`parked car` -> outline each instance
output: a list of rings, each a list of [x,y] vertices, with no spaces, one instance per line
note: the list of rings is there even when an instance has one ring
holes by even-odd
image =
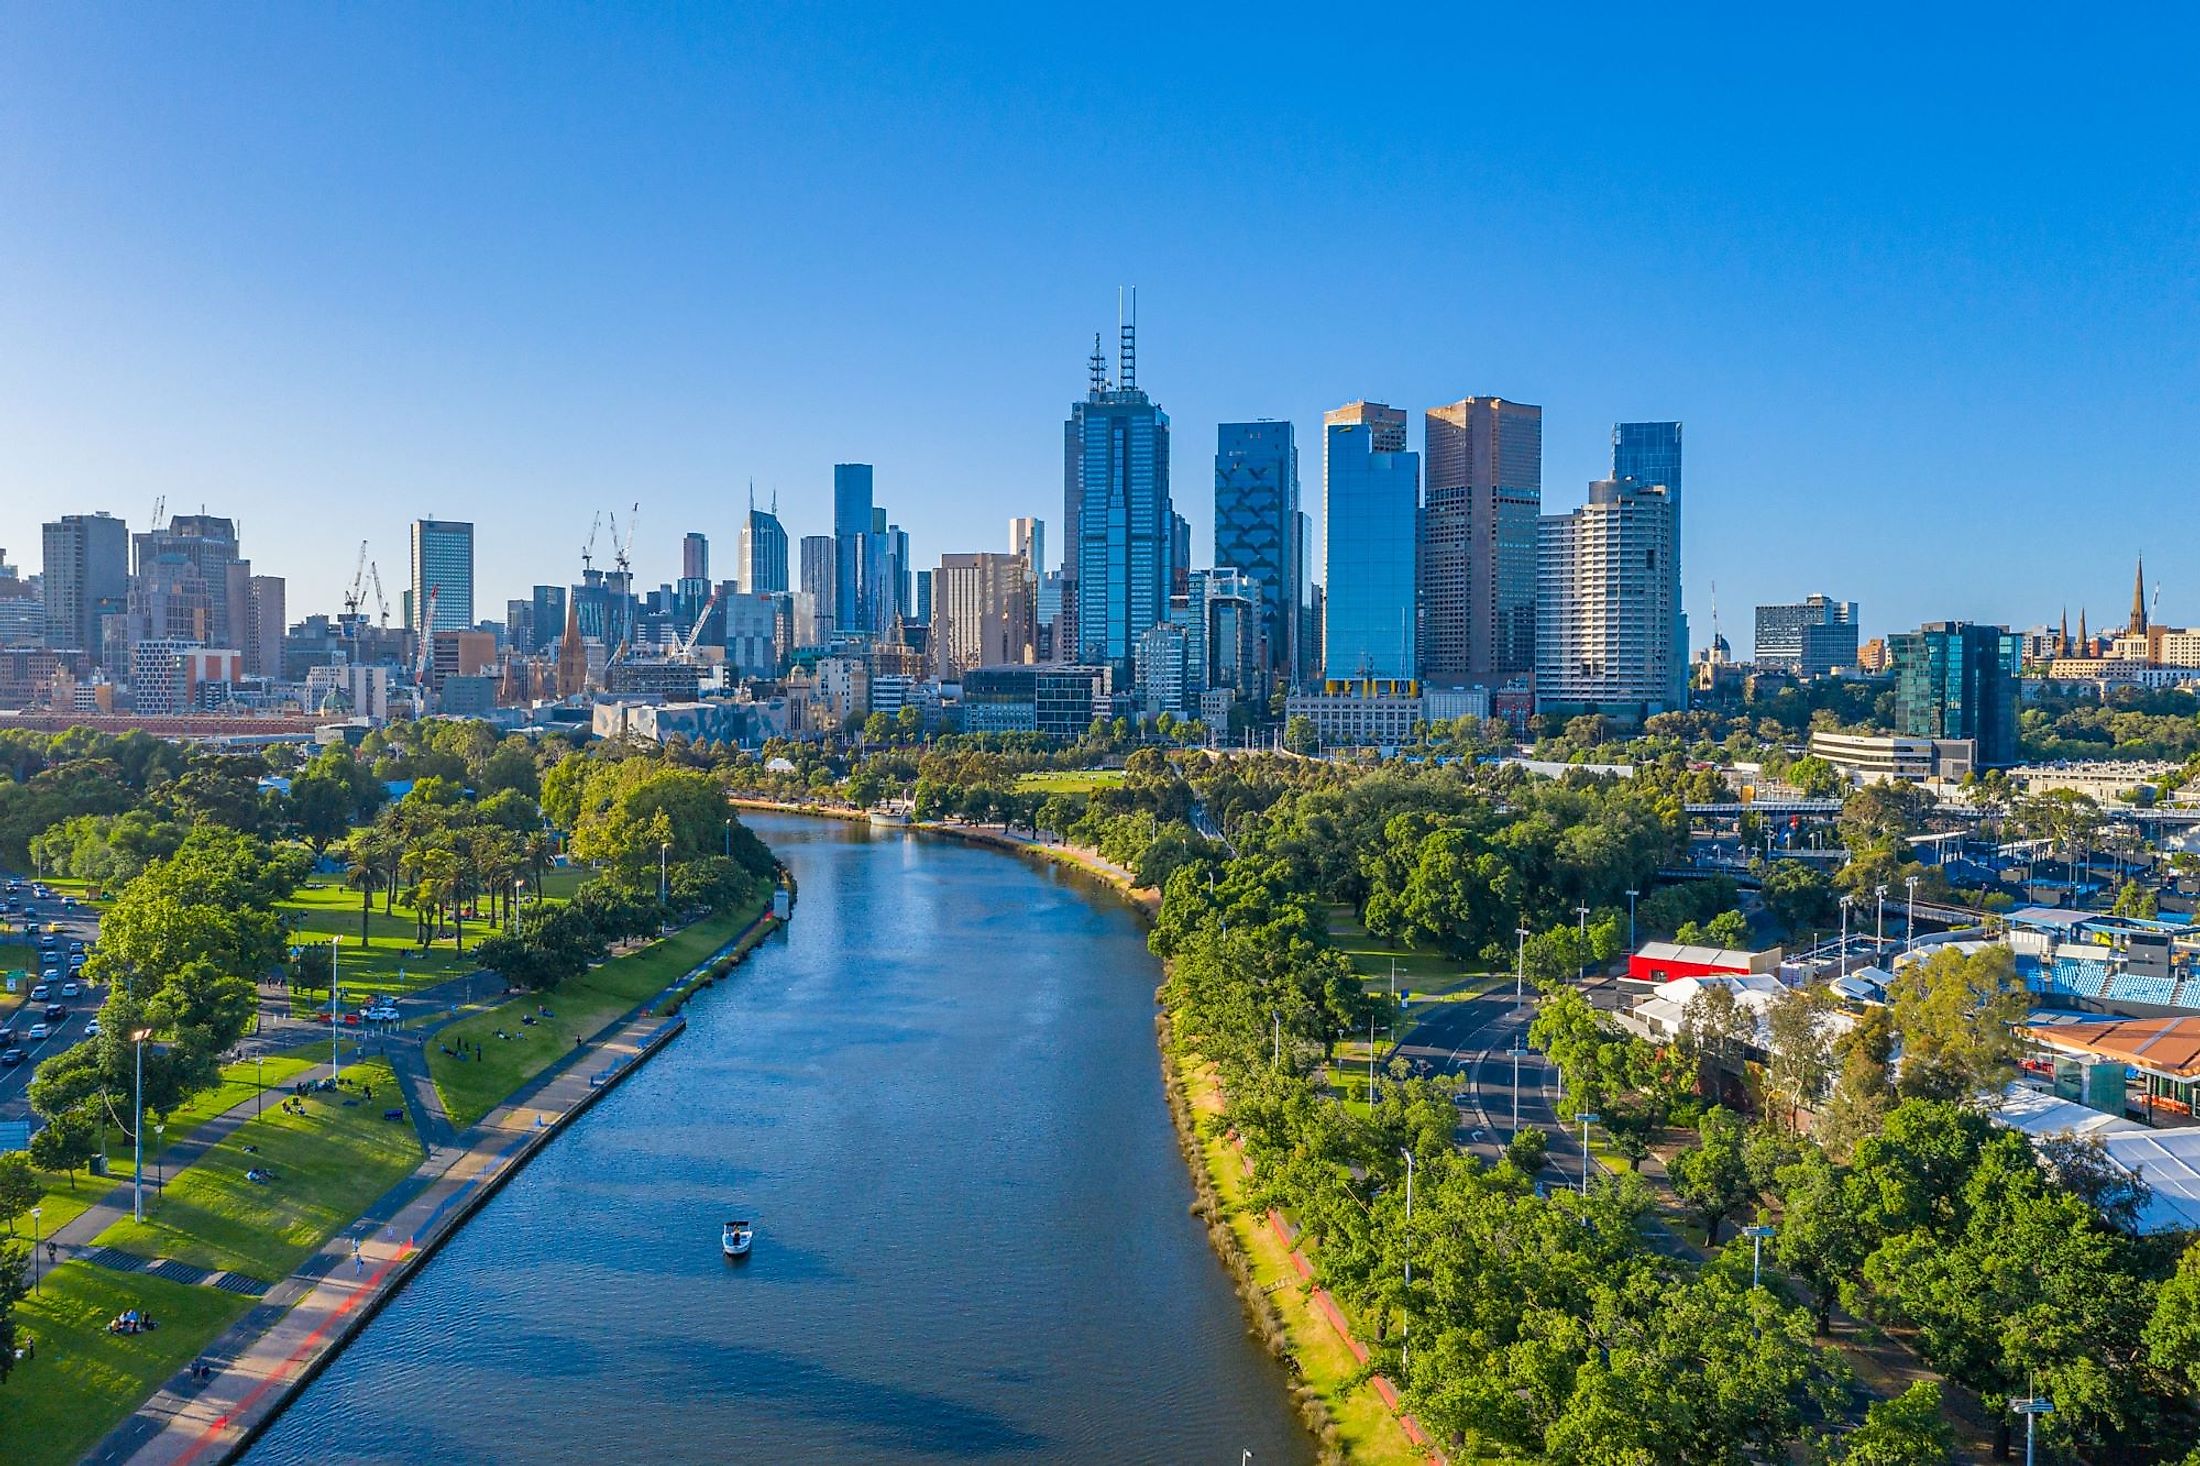
[[[51,1030],[47,1024],[40,1022],[32,1025],[27,1032],[26,1037],[32,1041],[42,1041],[50,1036]]]

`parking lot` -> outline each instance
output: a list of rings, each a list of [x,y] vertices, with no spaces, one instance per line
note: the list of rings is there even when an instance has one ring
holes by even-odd
[[[98,940],[98,917],[90,907],[47,889],[31,878],[10,875],[0,880],[0,921],[5,921],[5,941],[27,948],[28,957],[7,963],[15,990],[0,994],[0,998],[0,1121],[28,1118],[27,1086],[38,1062],[83,1040],[105,997],[105,989],[84,984],[77,970]],[[15,961],[23,960],[25,970],[17,971]]]

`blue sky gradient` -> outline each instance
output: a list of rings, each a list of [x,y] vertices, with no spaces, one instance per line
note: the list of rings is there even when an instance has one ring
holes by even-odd
[[[1605,468],[1614,419],[1679,417],[1687,423],[1686,594],[1699,643],[1718,619],[1745,653],[1751,604],[1820,590],[1861,601],[1868,632],[1949,616],[2036,624],[2068,604],[2120,621],[2137,552],[2164,581],[2163,616],[2200,622],[2192,447],[2200,423],[2192,22],[2114,12],[1572,8],[1558,16],[1459,10],[988,9],[370,5],[8,8],[0,13],[0,547],[34,570],[41,519],[104,507],[142,528],[154,502],[239,516],[256,567],[291,577],[291,611],[334,610],[363,537],[395,594],[410,517],[429,512],[479,523],[479,615],[538,580],[570,581],[594,510],[642,503],[636,560],[645,583],[673,578],[681,532],[709,532],[723,569],[751,477],[798,536],[828,529],[831,463],[864,459],[924,565],[943,552],[1004,547],[1011,514],[1061,521],[1061,421],[1122,281],[1140,286],[1140,378],[1173,416],[1177,500],[1207,555],[1215,422],[1270,415],[1299,424],[1308,507],[1320,512],[1319,413],[1362,394],[1415,410],[1477,392],[1544,405],[1546,510],[1570,509]]]

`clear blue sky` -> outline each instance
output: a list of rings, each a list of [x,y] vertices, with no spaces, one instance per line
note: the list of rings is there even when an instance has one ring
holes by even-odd
[[[42,518],[104,507],[142,528],[154,501],[238,516],[257,566],[290,576],[292,613],[334,607],[364,537],[395,594],[414,514],[477,520],[481,616],[537,580],[571,580],[593,510],[642,501],[637,567],[648,584],[676,575],[678,535],[703,529],[726,566],[749,479],[778,496],[791,536],[827,528],[831,463],[865,460],[919,556],[1005,545],[1008,516],[1035,512],[1060,529],[1061,421],[1121,281],[1141,287],[1141,379],[1173,416],[1177,499],[1206,555],[1216,421],[1286,415],[1300,424],[1308,507],[1320,513],[1319,413],[1362,394],[1417,410],[1472,391],[1545,406],[1545,508],[1569,509],[1604,468],[1614,419],[1679,417],[1687,422],[1686,591],[1700,642],[1716,579],[1723,628],[1746,651],[1750,605],[1819,590],[1860,600],[1870,631],[1947,615],[2034,624],[2068,603],[2120,620],[2137,551],[2164,580],[2163,616],[2200,622],[2200,567],[2190,553],[2200,382],[2191,24],[2167,11],[1847,8],[1807,18],[1778,8],[1436,9],[1079,10],[1059,24],[1034,7],[371,5],[11,6],[0,12],[0,547],[32,569]]]

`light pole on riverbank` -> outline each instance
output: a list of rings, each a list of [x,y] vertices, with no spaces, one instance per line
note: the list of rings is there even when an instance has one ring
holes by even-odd
[[[1411,1278],[1410,1240],[1415,1162],[1410,1149],[1400,1148],[1406,1163],[1406,1219],[1408,1232],[1406,1257],[1404,1263],[1404,1281],[1406,1289],[1410,1292]],[[1409,1373],[1409,1358],[1410,1312],[1405,1310],[1401,1322],[1401,1375]]]
[[[1905,878],[1907,890],[1907,901],[1905,943],[1905,954],[1914,949],[1915,937],[1915,890],[1920,878],[1913,875]]]
[[[1527,929],[1523,926],[1516,928],[1517,947],[1516,952],[1516,1006],[1524,1000],[1524,953],[1525,941],[1529,934]]]
[[[1582,1193],[1585,1198],[1588,1193],[1591,1159],[1589,1144],[1589,1126],[1602,1120],[1599,1113],[1584,1113],[1579,1116],[1582,1126],[1582,1145],[1583,1149],[1582,1176]]]
[[[1579,935],[1577,957],[1579,964],[1576,981],[1585,981],[1588,946],[1586,935],[1586,919],[1591,910],[1585,904],[1576,908],[1579,921]]]
[[[153,1030],[149,1027],[142,1027],[132,1032],[131,1037],[136,1049],[136,1093],[133,1132],[134,1157],[133,1162],[133,1215],[135,1221],[142,1223],[144,1219],[142,1192],[143,1149],[142,1144],[143,1112],[143,1047]]]

